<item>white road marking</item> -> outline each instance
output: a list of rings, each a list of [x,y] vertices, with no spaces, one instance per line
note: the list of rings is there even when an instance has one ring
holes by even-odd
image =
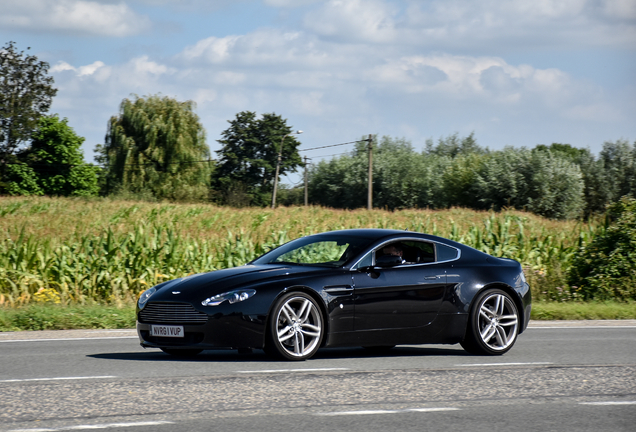
[[[529,330],[554,329],[564,329],[562,330],[571,329],[628,329],[632,329],[636,328],[636,326],[626,325],[618,325],[596,326],[592,325],[586,326],[582,325],[578,326],[574,325],[572,326],[530,326],[526,329]]]
[[[519,362],[515,363],[511,362],[512,363],[492,363],[470,364],[457,364],[454,366],[462,366],[466,367],[475,366],[513,366],[536,365],[545,365],[554,364],[550,362]]]
[[[604,406],[615,405],[636,405],[636,401],[608,401],[604,402],[583,402],[579,404],[586,405],[600,405]]]
[[[326,413],[318,413],[315,415],[324,416],[335,416],[358,415],[375,415],[394,414],[398,413],[421,412],[429,412],[452,411],[456,411],[460,408],[446,407],[441,407],[439,408],[418,408],[398,410],[375,410],[353,411],[332,412]]]
[[[102,379],[119,378],[116,376],[86,376],[84,377],[58,377],[40,378],[18,379],[14,379],[0,380],[0,383],[27,382],[42,381],[49,381],[72,380],[79,380],[98,379]]]
[[[115,336],[111,337],[90,337],[68,338],[62,338],[40,339],[32,339],[10,340],[0,340],[0,343],[23,342],[40,342],[61,341],[65,341],[88,340],[94,340],[117,339],[138,339],[138,336]]]
[[[22,429],[16,429],[7,432],[55,432],[62,431],[85,430],[103,429],[112,428],[138,427],[141,426],[155,426],[173,424],[173,422],[163,421],[156,421],[152,422],[119,423],[88,425],[67,426],[55,428],[44,428]]]
[[[278,373],[299,372],[309,372],[332,371],[340,371],[351,370],[348,368],[319,368],[311,369],[288,369],[266,370],[257,370],[237,371],[237,373]]]

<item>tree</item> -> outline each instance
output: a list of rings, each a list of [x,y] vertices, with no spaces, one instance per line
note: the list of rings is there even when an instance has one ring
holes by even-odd
[[[47,62],[38,61],[37,57],[25,55],[23,51],[17,53],[14,41],[9,43],[0,49],[0,166],[1,174],[5,172],[6,164],[14,161],[14,153],[23,143],[29,140],[37,126],[39,118],[48,112],[53,98],[58,90],[52,87],[54,82],[53,78],[47,75],[49,66]]]
[[[217,152],[220,156],[212,180],[212,186],[220,194],[219,201],[229,204],[234,201],[248,201],[252,204],[264,206],[270,202],[278,155],[283,137],[291,133],[292,129],[281,116],[272,113],[264,114],[258,119],[255,112],[244,111],[237,114],[235,119],[228,121],[230,127],[222,132],[222,139],[217,140],[223,147]],[[301,143],[292,136],[287,136],[282,143],[282,155],[280,169],[280,176],[287,172],[292,172],[303,165],[297,148]],[[233,193],[240,190],[244,197],[235,197]]]
[[[169,97],[150,96],[143,98],[137,97],[133,100],[125,99],[121,103],[119,116],[112,116],[109,122],[104,146],[97,146],[98,161],[104,165],[105,171],[103,188],[106,194],[117,193],[126,193],[138,196],[150,196],[155,199],[165,199],[179,201],[197,201],[206,199],[209,193],[209,183],[212,164],[204,130],[197,115],[193,111],[194,105],[193,101],[181,102]]]
[[[456,133],[445,138],[440,138],[436,147],[430,138],[426,142],[426,146],[425,153],[454,158],[459,155],[478,154],[488,153],[490,151],[481,147],[477,143],[473,133],[466,137],[460,139],[458,133]]]
[[[608,195],[608,202],[614,202],[619,200],[622,196],[631,195],[636,195],[636,142],[633,147],[625,140],[618,140],[615,142],[608,141],[604,143],[602,151],[600,153],[600,160],[603,165],[606,181],[609,186]]]
[[[323,160],[312,167],[309,173],[309,183],[308,187],[309,199],[311,203],[336,208],[358,208],[366,206],[367,194],[368,158],[366,154],[366,144],[358,144],[359,149],[353,151],[351,155],[346,155],[327,161]]]
[[[491,208],[498,210],[504,207],[511,207],[527,210],[546,217],[561,219],[568,218],[575,218],[581,215],[584,207],[584,184],[579,166],[567,158],[556,155],[549,151],[531,151],[524,148],[518,149],[508,147],[503,150],[492,152],[485,157],[482,164],[475,168],[477,172],[471,191],[482,208]]]
[[[10,195],[18,195],[25,196],[36,195],[36,196],[44,194],[37,181],[37,176],[33,169],[25,163],[21,162],[14,162],[6,167],[5,174],[4,172],[3,187],[4,191]]]
[[[85,139],[77,135],[73,129],[69,126],[67,118],[60,120],[56,115],[41,118],[38,124],[38,128],[33,137],[33,141],[28,149],[20,154],[20,158],[33,168],[38,184],[45,195],[70,196],[95,196],[99,193],[98,180],[99,167],[84,162],[84,155],[80,148]]]
[[[568,276],[571,289],[585,300],[610,300],[631,301],[636,300],[636,198],[624,197],[607,208],[606,225],[594,238],[589,244],[583,245],[574,257]]]
[[[532,152],[527,165],[527,181],[529,188],[526,197],[528,210],[532,212],[546,217],[560,219],[571,219],[580,217],[585,207],[584,194],[585,185],[580,167],[567,158],[563,158],[548,152]]]
[[[42,117],[38,122],[37,130],[34,132],[31,144],[26,148],[16,153],[14,161],[7,165],[5,172],[5,191],[12,195],[45,195],[68,196],[94,196],[98,194],[98,167],[84,162],[81,146],[84,141],[84,137],[79,137],[67,123],[67,119],[60,120],[56,115]]]

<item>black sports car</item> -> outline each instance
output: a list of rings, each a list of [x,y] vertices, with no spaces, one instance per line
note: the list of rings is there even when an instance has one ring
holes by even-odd
[[[379,229],[353,229],[322,233],[296,239],[273,250],[243,266],[194,275],[162,283],[142,293],[138,301],[137,328],[142,347],[159,348],[172,355],[194,355],[206,349],[231,348],[239,349],[254,348],[264,349],[267,353],[290,360],[303,360],[312,357],[320,347],[355,346],[386,348],[401,344],[458,343],[473,354],[499,355],[508,351],[528,325],[531,308],[531,293],[519,262],[509,259],[497,258],[448,239],[414,232]]]

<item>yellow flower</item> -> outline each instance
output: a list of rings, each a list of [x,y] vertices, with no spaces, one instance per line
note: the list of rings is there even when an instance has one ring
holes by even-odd
[[[61,304],[61,299],[59,293],[55,290],[51,288],[41,288],[33,295],[33,299],[38,303],[48,303]]]

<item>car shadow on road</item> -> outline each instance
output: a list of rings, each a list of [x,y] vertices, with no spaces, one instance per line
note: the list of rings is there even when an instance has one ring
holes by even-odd
[[[239,352],[233,349],[207,350],[195,356],[182,357],[167,354],[155,349],[151,349],[141,352],[130,352],[93,354],[86,356],[91,358],[107,360],[169,362],[242,362],[246,363],[255,362],[265,362],[280,363],[281,360],[270,357],[261,350],[256,349],[249,352]],[[389,349],[366,349],[361,347],[345,348],[328,348],[320,349],[312,359],[343,359],[376,358],[421,357],[462,357],[473,356],[459,347],[405,346],[399,346]]]

